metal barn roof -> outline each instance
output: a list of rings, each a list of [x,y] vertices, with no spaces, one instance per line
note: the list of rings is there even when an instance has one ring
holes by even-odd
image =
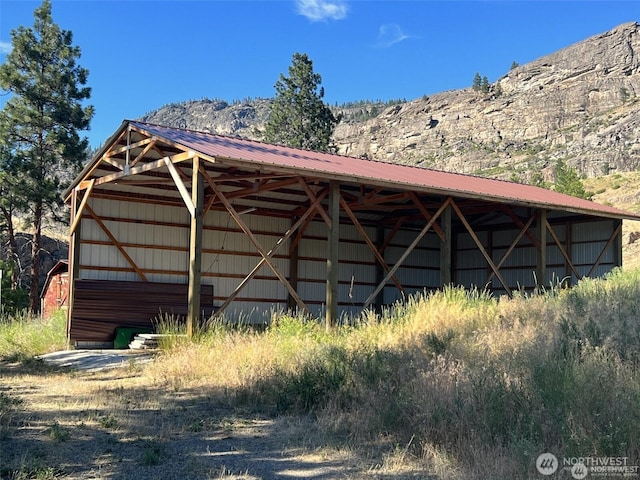
[[[129,126],[182,148],[196,152],[214,162],[265,171],[286,172],[357,184],[365,184],[424,193],[446,195],[539,208],[557,209],[577,213],[612,218],[640,220],[640,215],[590,201],[533,186],[480,177],[326,153],[315,152],[256,141],[126,120],[75,181],[68,193],[98,164],[113,140],[119,137]]]

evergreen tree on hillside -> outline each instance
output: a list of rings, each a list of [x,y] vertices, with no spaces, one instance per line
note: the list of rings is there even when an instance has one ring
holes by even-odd
[[[480,91],[482,87],[482,76],[477,71],[473,78],[472,89],[475,91]]]
[[[586,191],[576,169],[567,165],[564,160],[560,159],[556,163],[554,171],[554,190],[563,193],[576,197],[587,199],[590,199],[590,195]]]
[[[321,82],[321,76],[313,71],[313,64],[306,54],[295,53],[292,60],[292,64],[289,68],[289,77],[282,75],[275,85],[276,94],[270,116],[265,128],[265,140],[272,143],[276,143],[298,148],[327,152],[336,150],[330,141],[334,130],[341,118],[334,116],[329,106],[323,102],[324,88],[320,86]]]
[[[48,213],[58,214],[61,202],[60,195],[65,186],[60,173],[79,169],[86,156],[88,140],[80,137],[78,131],[88,129],[94,108],[81,103],[90,97],[90,88],[86,87],[88,71],[76,63],[81,50],[72,44],[72,32],[60,29],[52,20],[50,0],[45,0],[34,12],[33,28],[21,27],[11,32],[12,49],[0,69],[0,87],[11,95],[0,115],[0,141],[5,147],[0,158],[0,171],[5,180],[3,187],[12,198],[20,199],[21,203],[13,206],[23,212],[33,231],[29,309],[37,312],[39,305],[40,252],[43,220]]]

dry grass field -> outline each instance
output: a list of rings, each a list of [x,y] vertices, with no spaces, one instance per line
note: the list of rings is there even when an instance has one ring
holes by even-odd
[[[640,271],[616,271],[606,280],[586,280],[568,291],[550,287],[544,294],[498,300],[478,291],[455,289],[419,296],[380,315],[369,314],[328,334],[314,321],[281,315],[265,333],[213,324],[192,341],[177,340],[157,351],[154,361],[100,372],[56,369],[34,358],[43,348],[56,349],[59,334],[48,335],[49,342],[34,344],[49,331],[64,333],[63,323],[14,320],[0,324],[0,479],[259,479],[294,478],[317,479],[386,479],[429,478],[435,480],[540,479],[534,461],[545,450],[566,456],[626,457],[631,464],[640,465],[640,378],[638,371],[640,360]]]
[[[626,457],[629,465],[640,465],[640,269],[639,242],[629,243],[630,233],[640,228],[630,221],[625,228],[625,267],[603,280],[586,280],[568,290],[551,285],[543,294],[496,299],[482,292],[453,289],[418,296],[379,315],[368,313],[328,334],[313,320],[279,315],[264,333],[212,323],[192,341],[174,340],[155,352],[152,363],[130,362],[118,368],[95,372],[51,367],[36,356],[65,348],[64,317],[46,320],[14,318],[0,320],[0,479],[41,479],[373,479],[396,480],[415,478],[438,480],[541,479],[534,462],[546,450],[561,456]],[[640,173],[586,181],[596,200],[640,212]],[[171,333],[180,331],[165,318],[161,326]],[[569,472],[560,472],[556,478],[569,478]]]

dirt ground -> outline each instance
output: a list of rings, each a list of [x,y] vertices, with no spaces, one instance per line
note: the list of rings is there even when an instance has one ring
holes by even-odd
[[[224,401],[224,392],[192,391],[167,392],[158,380],[143,375],[144,364],[131,361],[106,369],[67,367],[36,361],[27,363],[0,361],[0,479],[256,479],[379,479],[438,478],[411,466],[401,451],[390,457],[369,458],[344,438],[332,438],[313,416],[269,416],[237,408]]]

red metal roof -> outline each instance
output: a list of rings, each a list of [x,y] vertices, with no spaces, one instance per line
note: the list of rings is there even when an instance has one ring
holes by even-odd
[[[504,203],[511,203],[544,208],[550,208],[599,216],[640,220],[640,215],[537,187],[510,182],[416,167],[298,149],[242,139],[137,122],[129,122],[132,127],[162,138],[209,157],[217,158],[222,162],[232,160],[255,167],[264,166],[302,173],[307,172],[325,178],[384,186],[470,198],[477,198]]]

